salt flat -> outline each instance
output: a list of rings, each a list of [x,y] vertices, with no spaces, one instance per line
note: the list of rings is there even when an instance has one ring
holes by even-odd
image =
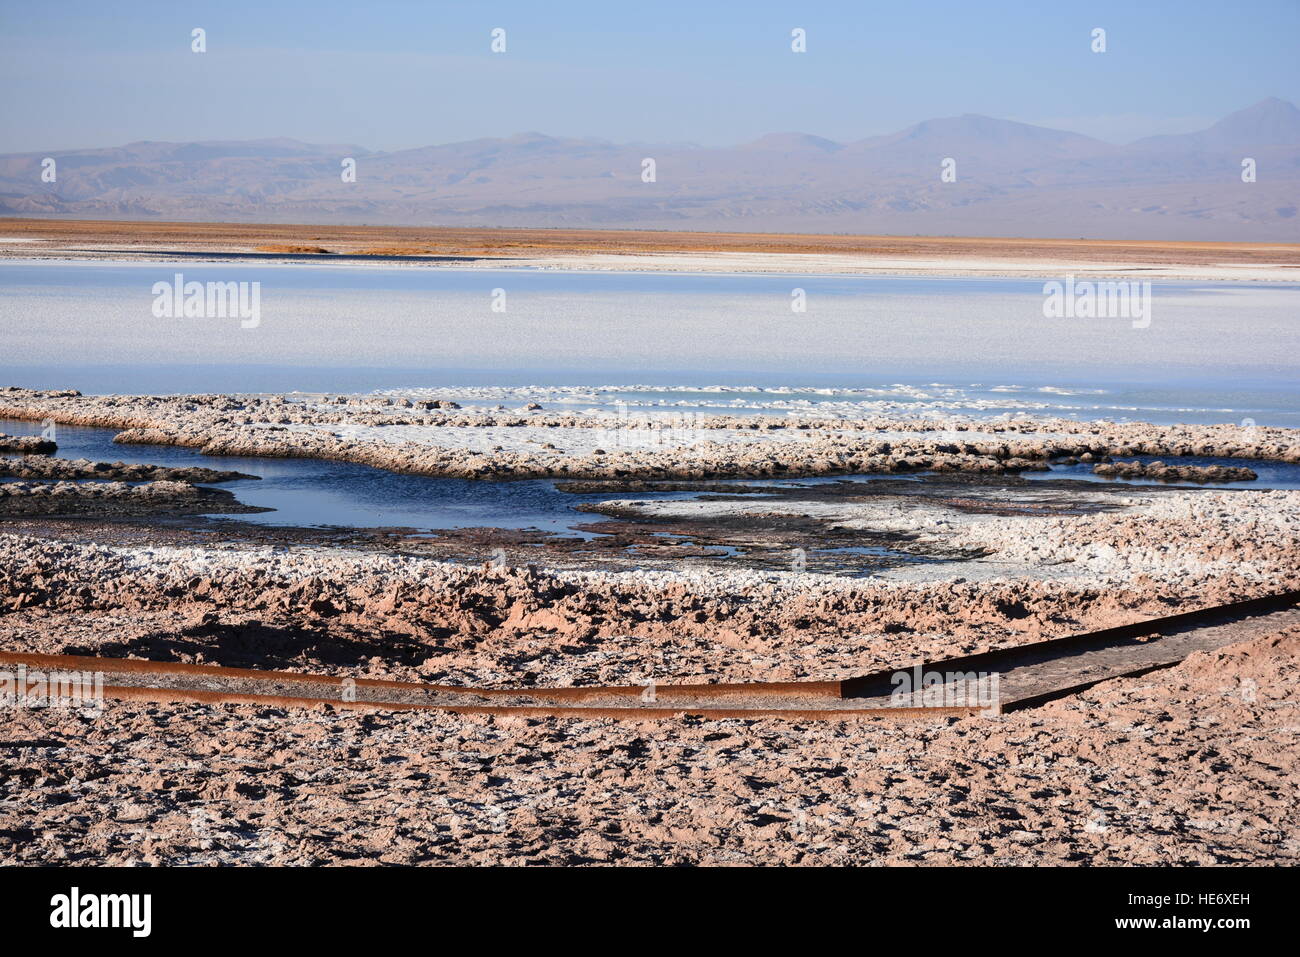
[[[472,374],[510,376],[570,384],[671,372],[670,384],[701,385],[740,372],[763,385],[807,385],[813,377],[845,385],[954,378],[995,384],[1036,383],[1104,388],[1111,383],[1176,385],[1184,395],[1231,381],[1230,390],[1295,382],[1300,330],[1294,320],[1300,288],[1262,283],[1155,283],[1148,326],[1123,318],[1046,318],[1042,282],[1023,280],[551,272],[203,264],[111,264],[0,262],[0,333],[4,344],[0,375],[21,382],[23,367],[132,366],[134,386],[113,391],[152,392],[149,369],[220,365],[259,368],[347,369],[403,369],[402,386],[414,388]],[[154,282],[171,282],[179,270],[188,280],[261,283],[261,318],[256,328],[242,328],[239,319],[156,318],[152,312]],[[806,296],[806,312],[791,310],[796,288]],[[410,374],[424,368],[424,382]]]

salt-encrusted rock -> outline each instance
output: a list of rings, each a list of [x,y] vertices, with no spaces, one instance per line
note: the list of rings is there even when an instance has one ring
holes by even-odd
[[[411,408],[397,407],[388,397],[354,397],[343,405],[274,396],[84,396],[11,389],[0,391],[0,416],[120,429],[119,441],[173,444],[216,454],[311,457],[354,462],[401,472],[465,478],[647,479],[785,477],[928,470],[1013,473],[1070,457],[1103,463],[1117,455],[1208,456],[1300,463],[1300,430],[1230,425],[1199,426],[1019,419],[1007,421],[769,416],[693,415],[684,425],[670,419],[542,410],[461,409],[446,400],[418,401]]]
[[[0,453],[18,453],[24,455],[49,455],[57,451],[57,443],[39,436],[10,436],[0,432]]]
[[[129,482],[166,481],[209,484],[254,479],[260,477],[232,471],[215,470],[202,467],[171,467],[141,464],[95,462],[87,459],[68,460],[39,456],[24,456],[20,458],[0,458],[0,477],[7,477],[38,480],[116,480]]]
[[[1147,463],[1116,461],[1094,465],[1093,473],[1107,478],[1147,479],[1170,482],[1218,483],[1224,482],[1251,481],[1258,479],[1258,474],[1250,468],[1229,466],[1193,466],[1187,465],[1171,466],[1159,460]]]
[[[0,482],[0,516],[35,516],[86,515],[112,516],[173,515],[207,513],[249,513],[269,510],[240,504],[230,491],[200,487],[181,482],[163,481],[132,485],[122,482]]]

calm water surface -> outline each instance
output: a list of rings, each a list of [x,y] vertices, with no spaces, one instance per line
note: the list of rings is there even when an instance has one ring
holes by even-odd
[[[1300,285],[1256,283],[1153,282],[1150,325],[1139,329],[1128,319],[1048,319],[1043,316],[1043,282],[1034,280],[563,272],[546,270],[311,265],[94,263],[0,261],[0,383],[110,393],[410,390],[437,387],[616,387],[598,394],[593,403],[738,412],[802,409],[850,403],[858,412],[1018,412],[1161,422],[1243,422],[1300,427]],[[261,291],[260,323],[245,330],[236,319],[165,319],[152,316],[154,282],[173,282],[178,272],[188,281],[259,282]],[[772,395],[773,387],[814,387],[820,394]],[[793,290],[803,289],[807,311],[791,311]],[[681,388],[726,387],[684,395]]]

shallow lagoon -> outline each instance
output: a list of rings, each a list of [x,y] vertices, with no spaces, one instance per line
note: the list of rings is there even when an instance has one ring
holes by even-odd
[[[790,409],[790,397],[735,388],[817,387],[831,394],[795,396],[807,404],[854,402],[862,412],[953,411],[993,415],[1019,411],[1087,418],[1197,423],[1254,421],[1261,425],[1300,426],[1300,286],[1261,283],[1153,282],[1152,322],[1142,329],[1123,319],[1045,319],[1041,280],[583,272],[348,265],[166,264],[0,261],[0,383],[105,393],[404,390],[433,387],[588,386],[643,384],[649,388],[602,395],[599,401],[738,412]],[[261,282],[261,322],[245,330],[237,319],[164,319],[152,315],[153,283],[172,280],[179,271],[189,281]],[[805,290],[807,312],[791,312],[792,290]],[[725,386],[732,390],[682,394],[682,387]],[[505,290],[505,312],[493,311],[496,290]]]

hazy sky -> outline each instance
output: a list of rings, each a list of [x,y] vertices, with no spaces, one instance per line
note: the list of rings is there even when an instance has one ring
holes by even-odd
[[[734,144],[774,131],[797,130],[846,141],[895,130],[919,120],[970,112],[1065,128],[1119,142],[1154,133],[1191,131],[1270,95],[1300,102],[1300,1],[1035,3],[917,2],[574,2],[290,2],[230,0],[209,3],[0,0],[0,152],[37,151],[115,145],[138,140],[242,139],[279,136],[387,150],[528,131],[629,141]],[[1095,26],[1107,29],[1107,53],[1092,54],[1089,35]],[[207,53],[189,51],[193,27],[207,30]],[[490,53],[490,30],[506,29],[507,52]],[[808,52],[791,53],[790,31],[806,29]]]

